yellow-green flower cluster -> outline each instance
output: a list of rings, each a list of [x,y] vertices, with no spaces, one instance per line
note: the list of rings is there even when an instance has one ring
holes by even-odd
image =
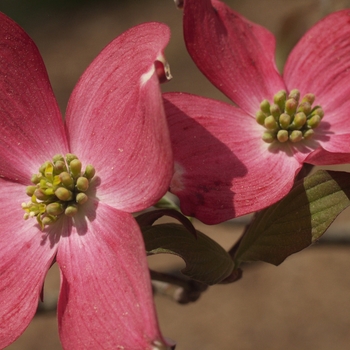
[[[295,89],[288,94],[283,90],[275,94],[272,103],[267,100],[263,100],[260,105],[260,109],[256,112],[256,121],[266,129],[262,137],[264,142],[271,143],[277,140],[282,143],[289,141],[295,143],[312,137],[314,133],[314,129],[319,125],[324,115],[323,109],[319,106],[311,107],[315,100],[315,95],[310,93],[306,94],[300,101],[300,94],[299,90]]]
[[[87,202],[88,198],[86,192],[88,189],[91,181],[95,174],[95,168],[91,165],[87,165],[84,172],[82,172],[82,163],[74,154],[67,154],[64,158],[61,154],[53,157],[52,161],[47,161],[39,168],[39,172],[33,175],[31,179],[33,185],[26,187],[26,194],[31,197],[30,202],[22,203],[22,207],[25,211],[24,220],[35,216],[42,229],[47,225],[51,224],[57,220],[60,215],[64,214],[71,217],[75,215],[78,211],[79,206]]]

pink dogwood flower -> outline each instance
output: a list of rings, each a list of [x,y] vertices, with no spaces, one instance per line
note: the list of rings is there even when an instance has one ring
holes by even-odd
[[[187,215],[194,216],[209,224],[214,224],[267,207],[286,195],[292,187],[295,178],[304,163],[316,165],[350,163],[350,119],[348,115],[350,108],[350,9],[331,14],[310,29],[293,49],[285,65],[283,76],[278,72],[275,63],[275,39],[268,30],[247,20],[218,0],[185,0],[183,19],[185,41],[189,52],[196,65],[213,84],[234,102],[236,106],[206,98],[183,93],[168,93],[164,96],[174,153],[175,170],[170,189],[180,200],[182,211]]]
[[[1,231],[0,254],[0,348],[4,348],[18,337],[25,329],[34,315],[47,271],[55,261],[59,264],[61,282],[58,310],[59,335],[64,349],[157,349],[165,345],[157,322],[143,240],[140,230],[131,213],[144,209],[155,203],[167,191],[173,170],[171,148],[159,84],[154,62],[163,60],[162,52],[169,39],[169,27],[159,23],[148,23],[133,28],[118,37],[101,52],[81,77],[70,98],[64,123],[52,91],[43,61],[34,43],[22,29],[4,14],[0,14],[0,182],[2,193],[0,200],[0,225]]]

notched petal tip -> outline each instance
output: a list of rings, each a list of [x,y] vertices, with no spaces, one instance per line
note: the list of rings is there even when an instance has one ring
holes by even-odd
[[[144,85],[151,77],[154,73],[155,72],[158,78],[159,83],[161,84],[169,81],[173,78],[170,71],[170,67],[168,63],[163,55],[161,55],[157,57],[157,58],[149,71],[145,73],[141,76],[141,84]]]
[[[168,338],[164,338],[165,343],[162,341],[157,340],[152,343],[152,350],[174,350],[176,347],[176,343],[172,340]]]
[[[183,9],[184,4],[184,0],[174,0],[174,2],[177,8],[181,10]]]
[[[164,61],[158,60],[157,59],[154,63],[156,73],[158,77],[158,79],[160,83],[164,83],[169,81],[173,78],[172,77],[170,70],[170,67],[167,61],[163,60]]]

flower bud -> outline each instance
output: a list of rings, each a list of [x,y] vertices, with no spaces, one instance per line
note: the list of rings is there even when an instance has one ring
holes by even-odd
[[[301,102],[308,102],[311,106],[314,103],[315,99],[315,95],[311,93],[306,94],[302,99]]]
[[[47,167],[50,162],[47,161],[41,165],[39,169],[39,171],[44,177],[45,175],[45,171]]]
[[[55,192],[56,197],[61,200],[64,201],[68,201],[72,200],[73,196],[73,193],[67,189],[63,187],[59,187]]]
[[[78,193],[76,197],[76,202],[81,205],[82,204],[86,203],[88,199],[88,196],[84,193]]]
[[[43,229],[46,225],[49,225],[55,222],[56,221],[54,217],[52,216],[45,216],[41,221],[41,225]]]
[[[273,132],[265,131],[263,134],[262,139],[264,142],[269,143],[273,143],[275,140],[275,136],[277,135]]]
[[[89,180],[87,178],[83,177],[79,177],[76,182],[76,188],[80,191],[84,192],[88,189],[89,185]]]
[[[46,212],[50,215],[58,216],[59,215],[63,213],[64,209],[62,205],[63,204],[61,204],[57,202],[55,202],[48,204],[46,207]]]
[[[46,200],[48,199],[48,195],[46,195],[43,189],[39,188],[38,188],[34,191],[34,195],[37,199],[42,200]]]
[[[291,116],[289,114],[283,113],[282,113],[279,118],[279,123],[282,129],[287,129],[289,126],[291,122]]]
[[[40,173],[38,174],[33,174],[33,176],[31,178],[31,182],[34,184],[38,184],[40,181],[42,177],[42,174]]]
[[[324,117],[324,112],[322,108],[323,107],[317,106],[311,111],[311,116],[313,116],[317,114],[321,119]]]
[[[271,115],[276,119],[274,120],[278,120],[279,116],[281,113],[281,111],[278,105],[276,104],[272,104],[270,107],[270,111]]]
[[[53,159],[53,163],[54,163],[58,161],[63,161],[64,163],[64,157],[60,154],[55,154],[57,155],[53,156],[52,161]]]
[[[293,116],[295,113],[297,109],[298,105],[298,103],[295,99],[291,98],[287,100],[285,104],[285,112],[291,116]]]
[[[296,114],[293,121],[293,126],[294,124],[295,128],[300,129],[303,127],[306,122],[306,117],[305,113],[301,112],[300,112]]]
[[[314,136],[314,131],[313,129],[309,129],[305,131],[303,135],[303,138],[307,140],[311,138],[312,138],[313,134]]]
[[[266,118],[266,116],[264,112],[260,110],[258,110],[256,114],[256,120],[258,124],[263,125],[264,125],[264,122]]]
[[[305,101],[305,102],[300,103],[297,109],[297,112],[302,112],[306,114],[307,115],[309,115],[311,111],[311,105],[310,103]]]
[[[79,159],[78,158],[76,155],[69,153],[67,154],[66,155],[66,161],[68,165],[70,165],[71,161],[75,159]]]
[[[269,101],[265,99],[266,100],[264,100],[260,103],[260,107],[261,111],[268,115],[270,114],[270,105]]]
[[[80,176],[81,174],[82,165],[81,161],[77,159],[73,159],[70,163],[69,168],[70,166],[70,170],[74,178],[76,178]]]
[[[95,174],[95,169],[92,165],[88,164],[85,169],[84,176],[89,180],[93,178]]]
[[[77,206],[75,205],[69,205],[65,210],[65,215],[70,216],[68,217],[72,217],[77,214],[78,210]]]
[[[27,186],[26,189],[26,194],[31,197],[31,195],[32,197],[34,193],[37,188],[36,186]]]
[[[275,130],[278,126],[278,125],[274,117],[272,115],[270,116],[269,116],[265,119],[264,124],[265,128],[267,128],[269,130]]]
[[[283,143],[284,142],[288,141],[289,137],[288,132],[287,130],[279,130],[277,134],[277,137],[278,141]]]
[[[59,174],[65,171],[67,171],[66,165],[64,161],[59,160],[54,163],[54,170],[55,174]]]
[[[289,137],[290,141],[294,143],[297,142],[301,141],[303,137],[302,132],[299,130],[296,130],[292,131],[292,132]]]
[[[313,129],[317,127],[321,121],[321,117],[317,114],[313,116],[309,119],[307,121],[308,126]]]
[[[286,99],[286,92],[283,90],[280,91],[274,95],[274,103],[279,106],[280,111],[284,111]]]
[[[74,188],[74,181],[73,179],[68,172],[62,172],[59,176],[60,179],[62,184],[67,188],[73,190]]]
[[[299,102],[300,97],[300,93],[298,89],[293,89],[290,93],[288,97],[288,98],[292,98],[298,102]]]

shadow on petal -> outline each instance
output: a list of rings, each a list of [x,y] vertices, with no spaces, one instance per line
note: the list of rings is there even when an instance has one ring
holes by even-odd
[[[93,199],[89,199],[86,203],[82,205],[82,206],[73,220],[74,220],[74,225],[76,226],[77,232],[80,235],[84,235],[86,234],[88,230],[89,222],[95,221],[96,217],[96,213],[99,202],[99,201]]]
[[[165,106],[169,124],[175,164],[174,175],[169,190],[180,198],[181,208],[185,215],[193,216],[208,224],[212,224],[224,221],[236,216],[234,202],[235,193],[232,189],[235,178],[244,177],[247,173],[247,168],[237,157],[224,141],[235,137],[236,130],[224,127],[225,117],[213,118],[213,113],[208,109],[190,105],[188,115],[185,108],[181,109],[165,99]]]
[[[45,227],[43,232],[41,245],[47,244],[46,243],[49,239],[51,248],[55,246],[59,241],[61,237],[70,237],[72,230],[72,225],[76,226],[79,235],[85,235],[88,230],[88,222],[93,222],[96,218],[96,213],[99,202],[96,197],[97,188],[101,182],[100,178],[96,177],[91,183],[90,187],[87,192],[89,199],[85,204],[79,205],[79,209],[76,215],[72,218],[69,217],[63,214],[55,223],[49,226]],[[37,223],[38,230],[40,230],[40,226]]]
[[[79,212],[74,216],[73,221],[79,235],[85,235],[88,230],[88,222],[93,222],[96,218],[96,213],[99,201],[97,199],[97,188],[101,183],[101,178],[97,176],[91,181],[89,189],[86,193],[89,199],[86,203],[79,206]]]
[[[64,215],[62,215],[55,223],[49,226],[46,226],[43,232],[42,238],[41,245],[45,245],[48,240],[50,243],[50,248],[52,248],[59,243],[61,236],[65,237],[70,235],[72,223],[70,218]],[[40,226],[37,223],[38,230],[41,230]]]
[[[300,158],[304,158],[322,146],[320,142],[328,142],[330,139],[330,137],[326,135],[334,134],[331,130],[330,132],[331,125],[327,122],[322,121],[322,128],[318,128],[312,138],[308,140],[304,140],[296,143],[292,143],[289,141],[285,143],[281,143],[276,141],[270,145],[269,144],[268,150],[272,153],[276,154],[280,152],[284,152],[287,157],[292,157],[299,153],[304,156],[296,158],[300,161],[304,161]]]

